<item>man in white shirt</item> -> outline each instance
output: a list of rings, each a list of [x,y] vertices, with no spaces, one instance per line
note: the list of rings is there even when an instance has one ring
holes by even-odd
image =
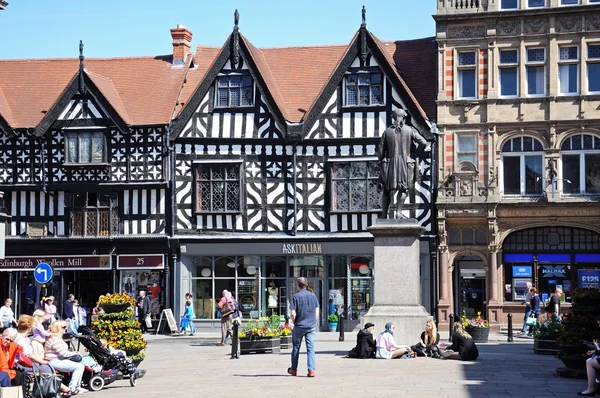
[[[521,333],[521,335],[523,335],[527,334],[528,326],[526,322],[528,318],[529,318],[532,312],[532,309],[530,301],[531,301],[531,291],[532,285],[530,282],[526,282],[526,292],[524,297],[524,301],[522,304],[526,306],[526,308],[523,326]]]

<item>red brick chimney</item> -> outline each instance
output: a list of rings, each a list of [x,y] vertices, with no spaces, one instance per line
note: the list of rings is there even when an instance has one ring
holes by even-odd
[[[182,25],[178,23],[177,28],[170,30],[173,41],[173,65],[183,65],[186,57],[188,53],[190,53],[191,46],[192,34],[189,30]]]

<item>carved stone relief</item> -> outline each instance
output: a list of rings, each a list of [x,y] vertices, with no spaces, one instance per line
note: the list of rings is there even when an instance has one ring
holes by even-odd
[[[466,197],[471,196],[473,196],[473,185],[471,181],[467,180],[468,181],[460,181],[460,196]]]
[[[556,32],[575,32],[581,30],[581,16],[566,16],[564,17],[558,17],[556,20]]]
[[[509,20],[504,20],[500,22],[500,28],[498,33],[502,35],[517,35],[521,33],[521,21],[517,19],[507,19]]]
[[[446,23],[442,22],[438,22],[436,28],[437,33],[442,33],[446,32]]]
[[[537,33],[541,34],[542,33],[547,33],[547,29],[548,23],[547,19],[543,18],[539,18],[541,19],[533,19],[525,21],[524,32],[526,34],[530,33],[532,34]]]
[[[485,37],[486,29],[485,25],[468,25],[466,26],[450,26],[448,29],[448,38],[462,39],[463,38],[472,38]]]
[[[590,31],[599,30],[600,30],[600,14],[594,14],[592,15],[587,15],[585,16],[586,24],[586,30]]]

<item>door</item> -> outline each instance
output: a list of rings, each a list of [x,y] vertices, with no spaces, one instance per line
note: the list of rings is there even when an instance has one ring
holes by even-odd
[[[319,305],[319,317],[317,320],[317,331],[321,330],[321,325],[327,325],[325,317],[327,316],[327,308],[323,308],[323,302],[322,291],[323,293],[322,285],[323,281],[321,279],[311,278],[307,278],[308,285],[307,290],[312,291],[317,298]]]

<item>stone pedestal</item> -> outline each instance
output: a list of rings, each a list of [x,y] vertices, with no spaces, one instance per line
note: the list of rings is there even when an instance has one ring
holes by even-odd
[[[361,321],[361,325],[367,322],[375,323],[374,337],[384,330],[386,322],[393,322],[396,327],[394,338],[397,344],[414,345],[424,330],[426,321],[432,318],[421,304],[420,258],[419,239],[424,230],[414,219],[393,220],[379,219],[375,224],[367,229],[374,237],[374,304]]]

